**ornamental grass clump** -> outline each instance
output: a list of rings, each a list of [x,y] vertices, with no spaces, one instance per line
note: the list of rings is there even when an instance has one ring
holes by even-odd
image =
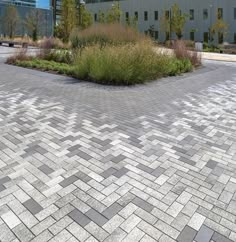
[[[186,60],[179,60],[174,57],[153,51],[153,44],[149,41],[145,41],[135,44],[117,45],[113,46],[111,45],[101,49],[98,45],[85,48],[82,53],[78,57],[75,63],[75,76],[80,79],[87,80],[103,84],[114,85],[129,85],[142,83],[165,76],[179,74],[188,71],[192,67],[190,62]]]

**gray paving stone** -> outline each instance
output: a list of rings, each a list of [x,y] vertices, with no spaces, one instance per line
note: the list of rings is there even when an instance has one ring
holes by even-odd
[[[93,222],[102,227],[108,220],[108,219],[101,214],[96,211],[97,210],[91,209],[87,212],[86,211],[86,216],[90,218]]]
[[[77,209],[75,209],[69,213],[68,216],[72,219],[77,223],[83,227],[85,227],[91,220],[85,215]]]
[[[78,180],[78,177],[74,175],[71,176],[65,179],[61,182],[59,183],[62,187],[66,187],[75,182]]]
[[[115,177],[119,178],[126,174],[129,170],[126,168],[124,167],[122,168],[113,174]]]
[[[106,217],[108,219],[110,219],[118,213],[123,207],[117,203],[116,202],[114,203],[109,207],[105,210],[103,211],[102,215]]]
[[[233,241],[220,234],[216,232],[215,232],[212,237],[212,240],[216,242],[233,242]]]
[[[38,168],[38,169],[47,175],[51,174],[53,171],[53,169],[52,169],[48,166],[45,164],[39,167]]]
[[[197,231],[190,227],[189,226],[185,226],[185,227],[180,234],[177,239],[178,242],[192,242],[194,239],[197,233]]]
[[[0,178],[0,185],[4,185],[3,184],[10,181],[11,180],[7,175],[6,177]]]
[[[195,238],[195,241],[198,242],[209,242],[211,239],[213,235],[214,231],[207,227],[208,226],[203,225],[198,232]]]
[[[208,168],[215,169],[215,167],[216,167],[218,163],[217,162],[213,160],[209,160],[206,165]]]
[[[165,171],[166,170],[160,167],[159,167],[155,169],[151,174],[157,177],[158,177],[164,173]]]
[[[148,212],[151,212],[152,211],[154,207],[153,205],[138,197],[135,197],[132,201],[132,203],[139,207]]]
[[[43,210],[43,207],[33,199],[32,198],[28,200],[23,203],[24,206],[34,215],[38,213]]]

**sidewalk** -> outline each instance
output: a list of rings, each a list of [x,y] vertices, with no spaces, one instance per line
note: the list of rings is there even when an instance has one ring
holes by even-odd
[[[216,53],[202,52],[202,59],[209,60],[223,61],[232,62],[236,62],[236,55],[224,54]]]

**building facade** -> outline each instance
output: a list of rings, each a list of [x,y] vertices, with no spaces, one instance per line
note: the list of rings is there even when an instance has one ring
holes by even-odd
[[[11,4],[19,6],[35,7],[36,7],[36,0],[1,0],[1,2],[7,4]]]
[[[53,35],[53,11],[50,9],[42,9],[30,6],[27,6],[9,3],[10,2],[2,1],[0,0],[0,36],[6,36],[7,32],[4,26],[4,18],[6,15],[6,10],[9,5],[15,5],[19,18],[17,22],[16,32],[15,35],[17,36],[21,36],[30,35],[26,27],[25,21],[28,14],[33,13],[34,15],[34,11],[38,11],[39,15],[40,15],[39,34],[41,36],[48,36],[48,37]]]
[[[192,40],[194,41],[209,42],[210,36],[209,28],[215,23],[220,16],[227,25],[227,33],[222,36],[221,32],[214,34],[214,43],[220,43],[225,42],[236,43],[236,0],[119,0],[120,6],[123,13],[123,22],[128,17],[132,17],[136,16],[138,28],[141,32],[147,32],[151,29],[155,38],[162,42],[169,38],[173,39],[176,38],[174,33],[169,34],[161,29],[161,19],[164,14],[171,16],[171,5],[172,7],[176,2],[180,8],[182,13],[186,13],[188,17],[183,33],[183,38]],[[86,6],[94,15],[96,20],[99,12],[100,11],[106,11],[111,8],[114,1],[110,0],[86,0]]]

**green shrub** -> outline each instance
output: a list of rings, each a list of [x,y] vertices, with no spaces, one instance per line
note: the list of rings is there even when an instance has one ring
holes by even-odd
[[[103,84],[124,85],[128,85],[142,83],[149,80],[153,80],[163,76],[174,75],[182,73],[191,70],[192,66],[190,61],[185,59],[179,60],[174,57],[154,52],[153,47],[150,43],[144,42],[144,43],[124,45],[122,46],[110,46],[102,49],[97,46],[86,48],[79,57],[75,64],[75,76],[80,79],[84,79],[94,81]]]
[[[45,71],[52,71],[56,72],[60,74],[64,74],[70,76],[74,76],[74,67],[71,65],[63,63],[58,63],[53,61],[49,61],[40,59],[32,59],[34,60],[26,61],[16,61],[16,65],[23,67],[34,68],[39,69]]]

